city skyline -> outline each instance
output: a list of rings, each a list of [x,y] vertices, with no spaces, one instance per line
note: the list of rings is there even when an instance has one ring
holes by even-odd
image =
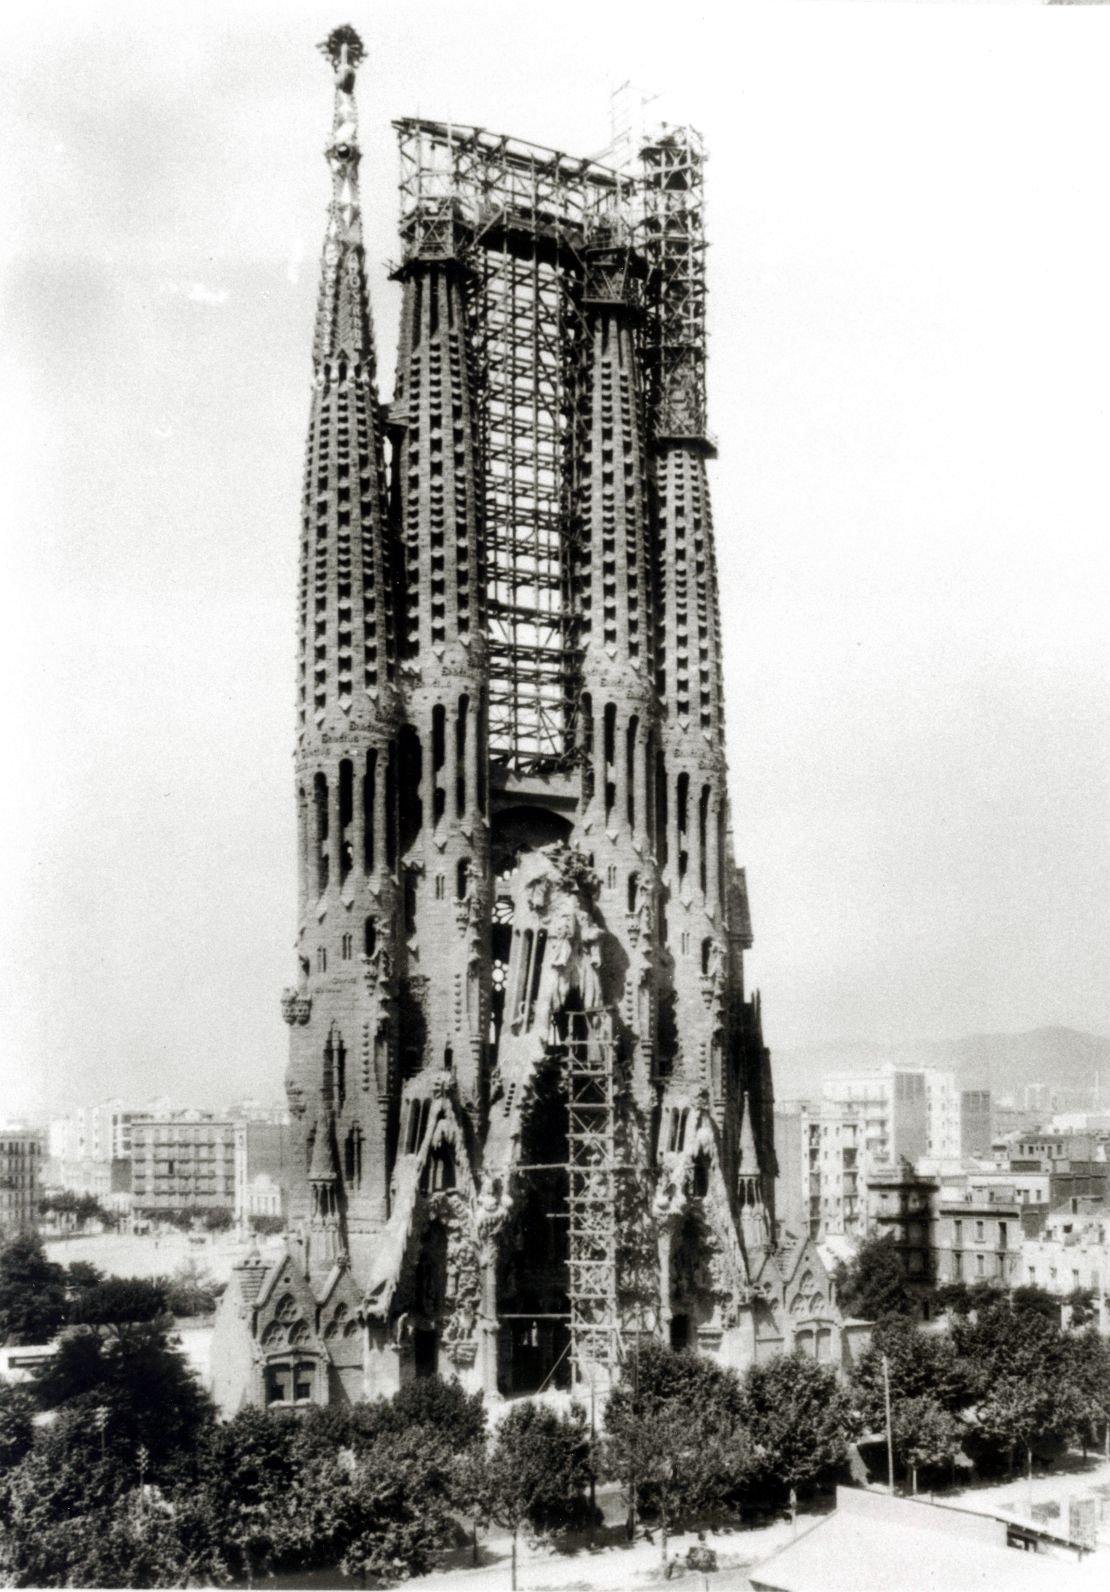
[[[709,22],[676,49],[658,7],[626,38],[614,10],[602,14],[586,68],[565,39],[538,70],[539,24],[499,31],[503,8],[386,7],[374,15],[362,113],[368,244],[385,393],[399,300],[382,263],[395,252],[396,169],[389,119],[416,111],[483,123],[571,149],[600,150],[609,139],[607,91],[626,77],[664,89],[671,120],[693,120],[709,143],[711,426],[724,442],[712,475],[726,627],[725,677],[738,861],[747,865],[757,929],[752,982],[765,988],[771,1051],[848,1034],[891,1040],[1062,1023],[1108,1034],[1105,646],[1098,609],[1105,584],[1105,413],[1093,378],[1110,356],[1106,227],[1089,204],[1109,123],[1092,43],[1107,36],[1098,10],[832,6],[742,10],[731,37]],[[277,1097],[286,1059],[277,995],[292,974],[292,591],[316,260],[324,219],[317,87],[303,52],[338,19],[321,6],[296,16],[241,7],[218,29],[209,19],[141,25],[113,6],[92,31],[73,14],[46,63],[27,51],[10,75],[5,159],[17,198],[4,293],[16,355],[7,395],[25,528],[10,552],[18,605],[5,635],[30,779],[9,786],[8,964],[15,982],[12,1111],[118,1095],[246,1093]],[[497,36],[503,67],[485,80],[480,53]],[[424,57],[412,39],[434,26],[444,44]],[[575,69],[582,87],[568,104],[557,87]]]

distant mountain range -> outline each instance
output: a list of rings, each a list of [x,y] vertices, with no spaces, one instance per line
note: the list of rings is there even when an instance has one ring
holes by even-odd
[[[1047,1084],[1061,1099],[1094,1089],[1098,1083],[1103,1108],[1110,1111],[1110,1039],[1065,1027],[1046,1027],[1015,1034],[979,1034],[956,1039],[884,1044],[868,1041],[833,1041],[817,1046],[778,1049],[772,1052],[775,1098],[781,1100],[819,1096],[824,1077],[833,1072],[875,1069],[888,1060],[901,1065],[952,1069],[966,1088],[989,1088],[994,1096],[1020,1095],[1025,1086]]]

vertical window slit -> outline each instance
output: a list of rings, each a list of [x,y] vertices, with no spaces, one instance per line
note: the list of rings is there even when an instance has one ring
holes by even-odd
[[[350,873],[353,861],[353,850],[350,833],[354,812],[354,775],[353,764],[350,759],[343,759],[339,766],[339,873],[340,883],[344,882]]]
[[[363,804],[363,850],[364,870],[368,875],[374,870],[376,850],[375,821],[377,762],[378,754],[376,749],[370,749],[366,755]]]
[[[709,785],[703,785],[700,792],[698,821],[699,831],[700,875],[699,884],[704,893],[707,889],[707,858],[708,814],[710,798],[710,789]]]
[[[639,724],[638,716],[634,714],[629,717],[626,729],[626,799],[627,817],[630,827],[635,825],[636,819],[635,794],[635,747]]]
[[[317,892],[322,895],[327,888],[329,879],[328,837],[329,833],[328,790],[326,775],[319,771],[314,778],[314,786],[316,875]]]
[[[455,799],[456,816],[461,818],[465,815],[467,795],[466,782],[467,734],[470,700],[469,696],[464,693],[459,699],[456,724],[456,753],[457,763]]]

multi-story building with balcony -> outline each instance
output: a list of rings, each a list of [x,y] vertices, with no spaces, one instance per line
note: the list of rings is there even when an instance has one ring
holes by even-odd
[[[780,1170],[779,1197],[780,1219],[787,1230],[818,1239],[832,1236],[858,1238],[864,1233],[866,1208],[865,1183],[867,1164],[864,1147],[864,1122],[862,1113],[830,1102],[786,1102],[775,1107],[775,1131]]]
[[[56,1161],[70,1163],[90,1161],[100,1163],[129,1159],[131,1152],[131,1124],[137,1118],[151,1113],[151,1107],[144,1108],[116,1097],[95,1105],[77,1107],[65,1117],[53,1119],[48,1128],[50,1158]]]
[[[38,1206],[42,1196],[41,1175],[45,1147],[44,1136],[39,1130],[22,1128],[2,1128],[0,1132],[0,1238],[10,1238],[21,1232],[34,1230],[38,1224]]]
[[[935,1238],[936,1200],[939,1187],[937,1179],[918,1173],[910,1161],[903,1161],[897,1166],[885,1166],[872,1171],[867,1178],[868,1224],[870,1232],[891,1238],[901,1261],[904,1280],[918,1298],[930,1291],[935,1279]]]
[[[266,1113],[258,1120],[236,1116],[219,1117],[195,1111],[173,1111],[134,1122],[131,1167],[133,1206],[141,1212],[183,1208],[230,1210],[243,1223],[254,1215],[283,1215],[287,1212],[289,1188],[294,1174],[288,1121],[270,1120],[276,1113]]]
[[[925,1155],[941,1161],[960,1158],[962,1149],[962,1111],[963,1097],[954,1073],[940,1069],[925,1069],[922,1074],[926,1116],[926,1136]]]
[[[859,1122],[862,1142],[859,1147],[871,1164],[890,1162],[895,1155],[895,1125],[892,1074],[888,1072],[833,1074],[824,1080],[822,1088],[823,1101],[852,1115]],[[922,1144],[913,1151],[918,1154],[924,1147],[924,1120],[922,1116]],[[904,1134],[908,1125],[904,1115],[900,1124]]]
[[[1052,1176],[1048,1171],[1008,1168],[990,1170],[975,1169],[943,1176],[941,1195],[944,1199],[960,1198],[972,1188],[979,1194],[991,1190],[1012,1192],[1013,1200],[1020,1209],[1023,1229],[1027,1234],[1039,1231],[1052,1205]]]
[[[199,1210],[234,1209],[236,1200],[236,1124],[196,1111],[186,1111],[163,1117],[138,1119],[132,1123],[132,1193],[135,1210],[155,1212],[168,1209],[195,1208]]]
[[[1051,1210],[1075,1198],[1105,1201],[1108,1194],[1107,1177],[1110,1167],[1105,1158],[1105,1147],[1097,1135],[1085,1134],[1058,1134],[1039,1132],[1023,1136],[1009,1146],[1008,1171],[1024,1174],[1039,1172],[1049,1177],[1048,1205]]]
[[[963,1156],[990,1154],[992,1106],[988,1090],[962,1090],[954,1072],[938,1068],[915,1068],[889,1063],[872,1071],[835,1073],[824,1080],[823,1099],[861,1116],[864,1136],[860,1147],[874,1165],[926,1158],[935,1163],[956,1162]]]

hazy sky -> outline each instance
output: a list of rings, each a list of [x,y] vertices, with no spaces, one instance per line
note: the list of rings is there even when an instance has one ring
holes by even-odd
[[[36,6],[21,31],[5,22],[0,108],[3,232],[5,567],[2,655],[9,763],[4,798],[5,1111],[124,1093],[170,1092],[201,1103],[280,1091],[286,1048],[277,995],[294,973],[293,693],[295,569],[317,262],[328,195],[329,70],[313,48],[337,21],[352,20],[367,41],[360,93],[375,316],[388,375],[397,321],[394,116],[424,111],[589,154],[609,140],[609,92],[627,78],[662,96],[653,109],[700,127],[710,147],[711,423],[721,442],[713,482],[726,629],[725,671],[738,858],[747,865],[757,941],[750,962],[772,1048],[849,1035],[890,1040],[1062,1022],[1110,1034],[1110,827],[1108,823],[1108,526],[1110,8],[821,2],[719,7],[605,3],[225,4],[213,7]]]

